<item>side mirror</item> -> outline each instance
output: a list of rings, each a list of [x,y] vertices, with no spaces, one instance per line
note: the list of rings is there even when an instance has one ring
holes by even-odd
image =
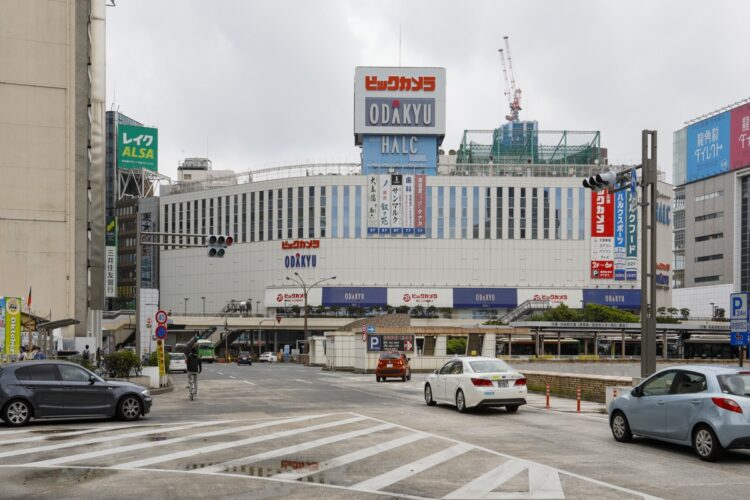
[[[97,380],[93,375],[90,375],[89,380],[89,381],[92,386]]]
[[[408,362],[412,359],[408,357],[406,359],[407,363]]]
[[[636,386],[631,392],[631,395],[635,397],[641,397],[643,394],[642,389],[640,386]]]
[[[436,369],[433,371],[434,372],[432,373],[437,375],[438,374],[438,370]]]

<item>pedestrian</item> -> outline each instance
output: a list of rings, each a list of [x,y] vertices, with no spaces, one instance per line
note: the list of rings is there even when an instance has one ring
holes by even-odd
[[[31,347],[30,351],[26,354],[25,359],[27,360],[31,360],[36,359],[36,356],[38,351],[38,347],[36,346],[31,346]]]
[[[197,395],[198,391],[198,374],[202,372],[202,366],[201,361],[197,354],[197,349],[192,349],[187,358],[186,362],[186,366],[188,377],[188,389],[192,382],[194,389],[194,395],[198,396]]]
[[[26,349],[22,346],[21,345],[20,352],[18,357],[18,361],[22,361],[26,359]]]
[[[46,355],[37,347],[35,347],[36,351],[36,353],[33,358],[35,360],[42,360],[46,359]]]
[[[85,345],[85,348],[83,352],[82,351],[82,356],[81,356],[83,360],[88,362],[90,360],[90,356],[89,345]]]
[[[97,347],[96,354],[96,366],[99,367],[101,366],[103,355],[103,350],[101,347]]]

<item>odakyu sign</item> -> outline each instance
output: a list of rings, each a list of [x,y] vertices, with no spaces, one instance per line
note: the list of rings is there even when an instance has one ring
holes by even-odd
[[[322,305],[328,307],[336,306],[341,307],[347,307],[351,306],[360,307],[385,307],[387,304],[387,288],[383,287],[324,287],[322,293]]]
[[[453,308],[512,308],[518,305],[516,288],[453,288]]]
[[[284,258],[284,266],[287,268],[315,268],[317,265],[317,255],[313,254],[306,254],[297,253],[290,255],[286,255]]]
[[[585,289],[583,292],[583,304],[596,304],[626,309],[640,309],[640,290],[636,289],[621,289],[617,290],[611,289]]]

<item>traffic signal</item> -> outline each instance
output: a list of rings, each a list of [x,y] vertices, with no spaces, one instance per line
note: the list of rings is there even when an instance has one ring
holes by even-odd
[[[583,186],[594,191],[600,191],[607,189],[611,191],[615,189],[617,180],[617,176],[614,172],[608,171],[583,180]]]
[[[233,236],[217,235],[210,235],[207,240],[208,254],[209,257],[224,257],[226,252],[226,248],[233,244]]]

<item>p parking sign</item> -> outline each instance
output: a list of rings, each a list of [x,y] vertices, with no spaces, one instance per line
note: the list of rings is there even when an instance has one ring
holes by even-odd
[[[382,351],[382,336],[372,335],[368,336],[367,351]]]
[[[744,346],[748,344],[749,331],[748,324],[748,293],[743,292],[739,293],[734,293],[730,295],[730,344],[733,346]]]

